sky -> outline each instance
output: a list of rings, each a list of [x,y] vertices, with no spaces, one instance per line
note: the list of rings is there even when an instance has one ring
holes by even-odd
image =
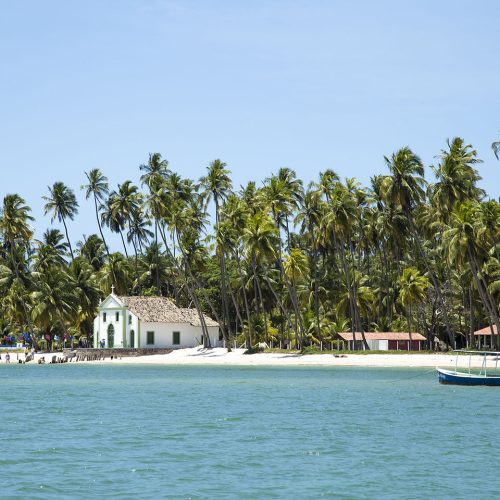
[[[496,0],[341,1],[247,0],[192,1],[144,0],[32,0],[0,1],[0,197],[18,192],[32,208],[38,238],[50,224],[50,218],[43,215],[43,197],[55,181],[62,181],[74,189],[80,204],[80,214],[68,225],[72,241],[97,231],[92,203],[86,202],[80,187],[85,181],[84,172],[97,167],[108,177],[112,188],[128,179],[139,182],[139,165],[147,161],[149,152],[160,152],[169,162],[171,169],[186,177],[198,179],[212,160],[220,157],[231,169],[235,188],[253,179],[260,182],[285,165],[307,182],[316,179],[320,171],[331,168],[342,177],[354,177],[368,185],[371,176],[385,172],[384,157],[408,144],[422,158],[431,181],[431,166],[448,139],[459,135],[474,146],[485,163],[479,166],[483,186],[491,197],[500,197],[500,163],[492,154],[491,143],[500,139],[500,3]]]

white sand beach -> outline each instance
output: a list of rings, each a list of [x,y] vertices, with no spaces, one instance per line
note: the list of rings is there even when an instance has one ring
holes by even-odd
[[[153,363],[179,365],[192,365],[199,364],[208,365],[269,366],[355,366],[378,367],[422,367],[453,366],[455,362],[455,356],[451,354],[347,354],[342,357],[337,357],[333,354],[318,354],[302,355],[298,353],[270,353],[244,354],[245,349],[236,349],[228,353],[226,349],[220,348],[209,349],[197,348],[176,350],[166,355],[145,356],[134,358],[125,358],[117,362],[128,363]],[[474,366],[480,366],[482,361],[479,357],[473,358]],[[109,360],[105,362],[115,362]]]
[[[341,357],[337,357],[333,354],[315,354],[303,355],[293,352],[244,354],[245,349],[236,349],[228,353],[226,349],[222,348],[205,349],[201,347],[180,349],[167,354],[117,358],[113,359],[107,358],[103,361],[81,362],[82,363],[144,364],[181,365],[216,365],[239,366],[349,366],[372,367],[418,367],[455,366],[455,357],[454,353],[410,354],[346,354]],[[35,363],[43,356],[48,364],[53,356],[61,357],[62,353],[46,353],[42,354],[36,354]],[[481,366],[482,358],[478,356],[472,356],[472,366],[477,367]],[[459,366],[468,366],[468,357],[459,360]],[[11,353],[11,363],[17,363],[17,353]],[[19,354],[19,359],[24,359],[24,354]],[[6,362],[3,355],[1,363]]]

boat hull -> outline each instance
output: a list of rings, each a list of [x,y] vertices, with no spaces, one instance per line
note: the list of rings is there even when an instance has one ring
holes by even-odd
[[[500,377],[496,376],[487,376],[464,373],[458,373],[451,371],[437,368],[438,378],[440,384],[446,384],[476,386],[500,386]]]

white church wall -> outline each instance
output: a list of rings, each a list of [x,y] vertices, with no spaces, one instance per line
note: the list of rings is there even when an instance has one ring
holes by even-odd
[[[202,328],[188,324],[168,323],[170,324],[160,323],[145,323],[141,322],[140,329],[140,347],[143,348],[153,347],[158,348],[162,347],[185,348],[199,346],[202,342]],[[218,345],[218,327],[210,327],[208,328],[212,346]],[[147,334],[148,330],[154,332],[154,344],[147,344]],[[179,343],[174,345],[174,332],[179,332]]]
[[[104,348],[124,348],[171,347],[175,348],[194,347],[202,343],[202,328],[193,326],[188,323],[145,323],[140,321],[136,315],[131,312],[113,296],[109,296],[100,306],[98,315],[94,320],[93,326],[94,332],[94,348],[101,347],[100,341],[104,340]],[[208,327],[211,345],[215,347],[222,344],[219,340],[219,327]],[[154,331],[154,344],[148,345],[147,340],[147,331]],[[179,332],[179,339],[174,339],[174,332]],[[110,335],[110,326],[111,324],[114,335]],[[174,344],[174,340],[178,340],[179,343]]]

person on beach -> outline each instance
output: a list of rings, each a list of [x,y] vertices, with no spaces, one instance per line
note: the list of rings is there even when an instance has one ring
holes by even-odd
[[[5,360],[8,365],[10,362],[10,355],[8,352],[5,357]]]

